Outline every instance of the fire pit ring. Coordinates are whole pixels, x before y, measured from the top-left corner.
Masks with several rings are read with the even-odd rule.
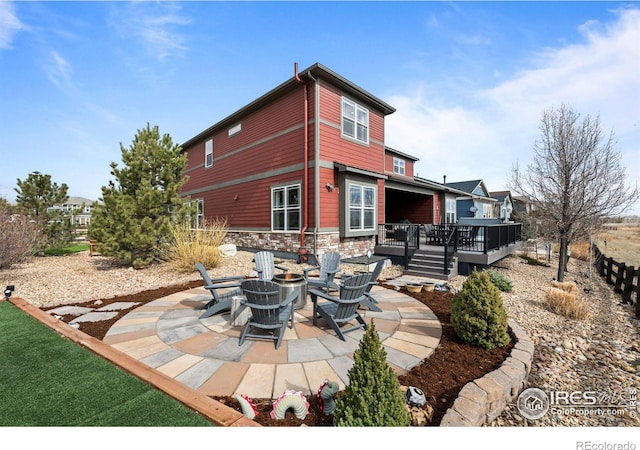
[[[300,309],[307,305],[307,282],[303,275],[290,273],[275,274],[272,280],[279,285],[280,298],[285,300],[294,290],[298,292],[298,297],[294,304],[294,309]]]

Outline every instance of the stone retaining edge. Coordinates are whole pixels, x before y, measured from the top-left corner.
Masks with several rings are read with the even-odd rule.
[[[513,319],[508,319],[508,324],[516,342],[509,356],[499,368],[471,382],[467,383],[459,393],[451,408],[448,409],[440,423],[440,427],[459,426],[481,426],[490,423],[502,413],[508,403],[515,400],[520,392],[525,386],[526,381],[530,372],[533,359],[534,345],[527,333]]]

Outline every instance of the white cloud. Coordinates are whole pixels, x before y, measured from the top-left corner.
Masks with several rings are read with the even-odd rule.
[[[25,27],[18,18],[15,11],[14,3],[1,1],[0,4],[0,49],[12,49],[12,45],[13,39],[17,32],[25,28]]]
[[[398,111],[387,118],[386,141],[391,146],[415,155],[421,159],[417,166],[421,176],[439,181],[445,173],[449,181],[483,178],[491,190],[499,190],[506,187],[504,182],[514,163],[528,164],[532,146],[539,135],[538,126],[543,110],[565,103],[582,115],[600,116],[603,131],[613,130],[618,139],[620,151],[631,183],[639,183],[640,163],[637,157],[640,138],[638,108],[640,98],[640,9],[624,9],[616,12],[616,20],[606,24],[590,21],[579,28],[585,41],[577,44],[545,49],[531,58],[531,67],[513,75],[506,81],[494,87],[477,90],[470,100],[470,105],[463,103],[453,106],[447,104],[446,93],[432,91],[426,97],[421,88],[387,99]]]
[[[67,60],[64,58],[56,51],[51,51],[49,61],[46,68],[47,74],[52,83],[61,90],[66,91],[71,87],[71,67]]]
[[[185,36],[176,30],[181,26],[189,24],[191,20],[180,14],[180,6],[166,1],[155,4],[144,2],[127,3],[123,8],[114,9],[111,22],[123,38],[138,40],[145,48],[147,53],[157,60],[162,61],[169,56],[179,53],[185,49]]]

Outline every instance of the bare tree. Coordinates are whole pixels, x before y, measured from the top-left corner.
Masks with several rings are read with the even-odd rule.
[[[599,115],[594,119],[588,116],[580,120],[580,115],[564,104],[558,109],[553,108],[544,112],[540,123],[541,139],[534,143],[534,159],[525,172],[521,172],[516,164],[508,182],[510,189],[529,197],[534,205],[537,217],[546,233],[558,240],[560,245],[557,279],[563,281],[566,267],[569,244],[584,237],[597,228],[605,217],[621,214],[633,205],[638,197],[638,187],[632,188],[625,184],[626,174],[621,162],[621,154],[614,149],[616,141],[612,132],[606,137],[601,130]]]

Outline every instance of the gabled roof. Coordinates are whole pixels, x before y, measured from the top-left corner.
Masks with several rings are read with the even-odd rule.
[[[294,76],[270,91],[193,137],[181,144],[183,149],[201,140],[214,134],[218,131],[233,125],[249,114],[260,109],[280,97],[300,87],[300,83],[296,80],[295,73]],[[317,63],[298,73],[298,77],[303,80],[307,81],[319,78],[325,79],[345,92],[364,103],[381,111],[386,115],[393,113],[396,109],[377,97],[324,66],[319,63]]]
[[[414,162],[419,160],[420,159],[416,157],[405,153],[390,147],[386,146],[385,147],[385,151],[391,153],[395,154],[404,158],[414,161]]]
[[[479,198],[491,201],[496,201],[490,194],[488,190],[485,185],[483,180],[479,179],[480,180],[472,180],[459,182],[455,182],[445,183],[446,186],[457,189],[464,192],[473,198]],[[477,191],[479,190],[483,193],[481,194]]]
[[[84,204],[88,206],[92,205],[95,201],[87,198],[79,197],[73,196],[75,197],[70,197],[64,202],[60,204],[75,205],[80,205]]]
[[[494,198],[500,201],[504,201],[506,197],[507,198],[512,198],[511,193],[511,192],[507,190],[508,191],[500,191],[490,192],[489,195],[493,198]]]

